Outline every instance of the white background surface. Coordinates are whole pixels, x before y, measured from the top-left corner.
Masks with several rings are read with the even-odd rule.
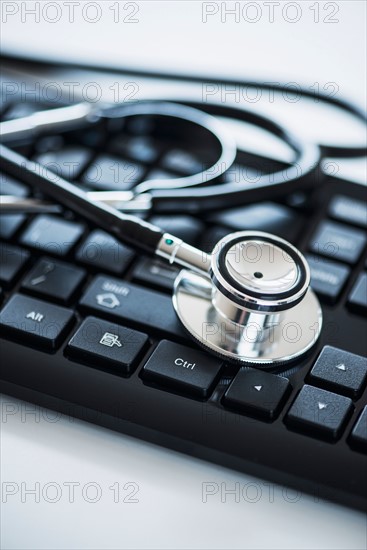
[[[66,417],[61,417],[5,397],[2,402],[1,443],[1,476],[4,501],[4,483],[13,483],[14,492],[1,507],[1,549],[18,549],[187,548],[236,548],[353,549],[366,548],[366,518],[361,513],[274,486],[269,487],[262,481],[190,458]],[[68,10],[63,2],[58,2],[62,16],[55,25],[46,20],[54,17],[51,11],[37,22],[21,8],[21,3],[31,7],[35,2],[2,2],[1,24],[2,46],[66,57],[81,58],[132,67],[235,76],[273,81],[296,82],[310,87],[317,81],[322,88],[327,82],[337,83],[340,95],[355,99],[361,106],[365,102],[366,28],[365,24],[366,6],[364,1],[332,2],[339,10],[334,24],[323,21],[332,10],[319,1],[320,22],[316,24],[311,6],[316,2],[296,2],[302,16],[294,25],[285,20],[282,11],[286,2],[275,8],[273,23],[269,22],[269,10],[263,2],[257,2],[262,14],[258,22],[250,23],[241,16],[238,23],[230,16],[222,23],[220,11],[202,23],[202,2],[138,2],[137,23],[129,24],[121,20],[132,10],[121,3],[120,21],[113,24],[112,2],[99,2],[102,12],[100,20],[93,24],[83,20],[81,12],[82,2],[75,9],[75,22],[68,22]],[[220,491],[203,502],[202,490],[204,482],[225,483],[229,489],[240,483],[241,495],[239,502],[230,494],[222,503]],[[121,487],[121,501],[132,489],[122,489],[127,482],[138,484],[137,503],[114,502],[114,494],[110,487],[116,483]],[[95,503],[87,502],[95,497],[92,485],[83,497],[87,482],[100,488],[101,498]],[[76,482],[74,502],[70,502],[68,484]],[[40,502],[24,492],[33,486],[39,494]],[[6,20],[4,9],[11,10],[11,4],[20,9]],[[346,123],[335,139],[343,138],[350,128]],[[59,502],[49,502],[56,497],[55,487],[59,487]],[[293,18],[292,7],[287,15]]]

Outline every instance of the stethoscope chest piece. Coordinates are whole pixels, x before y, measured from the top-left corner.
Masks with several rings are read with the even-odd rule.
[[[300,356],[313,346],[320,334],[322,323],[322,311],[317,298],[310,287],[310,273],[306,260],[298,250],[281,238],[262,232],[245,231],[228,235],[217,244],[210,257],[210,268],[207,275],[185,270],[181,271],[176,280],[173,298],[174,307],[178,316],[186,329],[198,343],[228,360],[252,364],[267,369],[289,361]]]

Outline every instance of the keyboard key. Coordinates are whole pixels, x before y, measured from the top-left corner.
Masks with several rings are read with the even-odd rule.
[[[170,265],[165,262],[159,260],[147,258],[144,258],[139,261],[134,270],[133,275],[133,279],[147,285],[167,290],[172,291],[175,280],[181,269]]]
[[[353,429],[350,438],[350,444],[359,450],[367,451],[367,406],[365,406],[356,423]]]
[[[41,215],[36,217],[23,234],[21,240],[22,244],[50,253],[61,256],[68,254],[83,234],[84,228],[82,224],[47,215]]]
[[[353,198],[341,195],[336,195],[332,200],[329,206],[329,215],[334,218],[347,223],[358,225],[363,227],[367,227],[367,203]]]
[[[7,287],[11,286],[23,271],[26,264],[29,259],[30,255],[27,251],[15,246],[9,245],[1,242],[0,247],[1,256],[0,269],[0,282]]]
[[[78,178],[92,158],[92,151],[84,147],[78,146],[69,146],[59,150],[45,153],[36,157],[36,161],[45,166],[50,170],[68,181]]]
[[[313,237],[310,244],[310,249],[315,253],[334,258],[338,260],[353,264],[357,262],[365,246],[367,240],[364,232],[360,230],[356,229],[332,222],[322,222]]]
[[[303,225],[303,217],[298,213],[285,206],[269,202],[265,202],[254,205],[228,209],[223,211],[216,212],[208,217],[209,222],[228,228],[228,232],[247,230],[257,230],[273,233],[292,242],[296,242]]]
[[[202,172],[205,167],[195,156],[188,152],[183,150],[177,149],[172,149],[163,156],[161,163],[162,167],[167,170],[180,173],[186,175],[196,174],[197,173]]]
[[[220,240],[232,231],[227,228],[214,226],[205,231],[202,236],[200,240],[199,248],[205,252],[211,253],[219,241]]]
[[[151,223],[158,226],[166,232],[172,234],[190,244],[195,245],[204,231],[204,224],[199,220],[189,216],[165,216],[155,216],[150,219]]]
[[[84,242],[80,246],[77,251],[76,256],[77,260],[85,264],[104,270],[110,271],[117,274],[121,274],[128,268],[134,257],[133,251],[129,248],[121,244],[115,238],[102,231],[96,230],[91,232]]]
[[[153,169],[149,171],[145,178],[147,181],[150,180],[164,180],[176,178],[177,176],[176,174],[157,168],[158,169]]]
[[[174,311],[171,298],[161,293],[148,290],[127,282],[112,278],[97,276],[85,293],[80,302],[81,308],[91,314],[97,314],[111,318],[118,322],[122,321],[147,331],[157,332],[168,337],[176,337],[187,340],[187,336]]]
[[[123,122],[123,127],[125,131],[129,134],[140,136],[141,135],[145,136],[150,134],[152,130],[155,126],[155,122],[152,123],[151,118],[143,115],[139,116],[138,115],[127,119]]]
[[[8,108],[3,117],[3,121],[13,120],[19,118],[25,117],[30,115],[37,111],[43,110],[41,105],[35,103],[33,104],[29,102],[22,102],[18,101],[20,102],[15,103]]]
[[[56,301],[65,304],[69,303],[75,295],[86,277],[86,273],[83,269],[77,268],[66,263],[46,258],[42,258],[37,263],[23,281],[22,288],[29,291],[33,294],[37,294],[52,298]]]
[[[148,335],[93,317],[89,317],[82,324],[76,333],[69,342],[68,347],[68,353],[87,362],[91,367],[98,366],[106,369],[110,369],[119,374],[130,374],[136,365],[137,361],[148,342]]]
[[[126,155],[136,161],[144,163],[152,163],[156,162],[161,149],[156,144],[154,140],[148,137],[138,136],[140,137],[133,137],[119,136],[108,146],[111,152],[120,154],[126,157]]]
[[[359,276],[351,292],[348,300],[348,304],[351,309],[363,314],[367,312],[367,274],[362,272]]]
[[[296,191],[284,198],[284,199],[287,205],[291,207],[293,210],[293,208],[298,209],[304,209],[311,205],[311,196],[306,192],[300,191]]]
[[[267,420],[273,420],[279,413],[291,389],[288,379],[255,369],[241,369],[232,382],[225,394],[223,400],[223,404],[233,409],[252,416],[263,418]]]
[[[140,165],[128,160],[123,160],[119,158],[105,155],[101,155],[91,164],[82,178],[82,182],[91,187],[102,190],[130,190],[134,185],[142,180],[145,169]]]
[[[159,385],[165,386],[186,394],[202,398],[208,398],[215,384],[219,377],[222,365],[222,361],[206,353],[167,341],[161,341],[146,364],[141,374],[144,379],[153,381]]]
[[[340,437],[347,421],[353,410],[352,402],[349,398],[332,393],[309,385],[304,385],[290,409],[286,418],[286,423],[295,430],[304,432],[317,437],[321,437],[327,440],[334,440]]]
[[[15,337],[22,342],[24,341],[43,346],[48,349],[53,350],[59,345],[70,326],[73,320],[74,316],[72,311],[62,307],[54,305],[38,300],[17,294],[10,299],[1,312],[0,326],[5,333]]]
[[[367,359],[361,356],[330,346],[325,346],[321,352],[315,364],[310,373],[310,380],[314,383],[336,392],[344,393],[352,397],[356,397],[362,393],[367,381]]]
[[[261,175],[267,172],[266,168],[261,161],[261,164],[258,159],[251,158],[251,155],[248,155],[245,164],[239,164],[235,163],[230,166],[228,170],[223,174],[223,178],[225,182],[238,183],[236,184],[244,183],[244,181],[252,181],[256,182]],[[272,172],[280,168],[276,166],[275,170],[271,169],[268,172]]]
[[[1,214],[0,219],[0,238],[5,239],[11,239],[20,228],[26,220],[26,216],[22,214]]]
[[[305,255],[311,271],[311,285],[314,290],[328,302],[332,304],[336,302],[350,274],[350,268],[344,265],[341,265],[321,257],[317,257],[310,255]]]
[[[49,134],[51,135],[39,136],[34,145],[35,155],[42,155],[47,153],[51,153],[59,151],[65,147],[65,141],[64,136],[60,135],[55,135]]]
[[[106,133],[102,126],[98,124],[96,125],[91,125],[91,127],[87,129],[85,128],[79,130],[75,129],[74,132],[75,140],[80,144],[87,147],[87,148],[91,148],[95,151],[99,149],[104,149],[105,145]]]
[[[1,121],[3,120],[2,117],[2,116],[8,108],[9,105],[5,97],[0,94],[0,111]]]
[[[28,195],[28,188],[24,185],[16,180],[15,180],[6,174],[0,172],[0,194],[5,195],[9,195],[21,197],[24,197]]]

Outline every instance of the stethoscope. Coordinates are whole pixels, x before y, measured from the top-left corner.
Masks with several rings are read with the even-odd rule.
[[[294,246],[279,237],[259,231],[244,231],[228,235],[218,242],[211,254],[207,254],[126,211],[177,211],[177,203],[181,212],[198,212],[229,205],[284,195],[300,188],[313,188],[321,182],[323,154],[343,156],[359,156],[367,153],[363,147],[346,148],[313,145],[300,139],[274,121],[252,112],[217,105],[205,106],[206,113],[195,104],[180,104],[156,101],[145,102],[103,109],[85,103],[37,113],[21,119],[1,123],[2,142],[9,143],[29,136],[89,127],[103,118],[107,121],[145,116],[162,134],[185,137],[192,144],[208,144],[208,153],[200,173],[180,178],[145,181],[131,191],[86,192],[40,165],[1,145],[0,156],[3,171],[38,190],[44,195],[110,233],[119,240],[144,253],[154,255],[183,268],[176,279],[173,294],[173,306],[183,325],[197,343],[225,359],[264,368],[272,368],[301,356],[315,344],[322,329],[322,311],[318,300],[310,286],[310,270],[304,257]],[[220,178],[232,165],[236,157],[236,144],[224,125],[213,115],[230,117],[257,125],[279,137],[293,149],[297,157],[293,165],[274,173],[261,175],[255,181],[221,183]],[[3,213],[19,211],[35,212],[52,210],[56,205],[42,200],[1,196]],[[365,121],[364,115],[348,104],[338,105]]]

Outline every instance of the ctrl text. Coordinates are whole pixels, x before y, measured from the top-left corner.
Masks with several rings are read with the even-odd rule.
[[[176,366],[180,366],[189,370],[194,370],[196,363],[191,363],[181,358],[176,358],[174,362]]]

